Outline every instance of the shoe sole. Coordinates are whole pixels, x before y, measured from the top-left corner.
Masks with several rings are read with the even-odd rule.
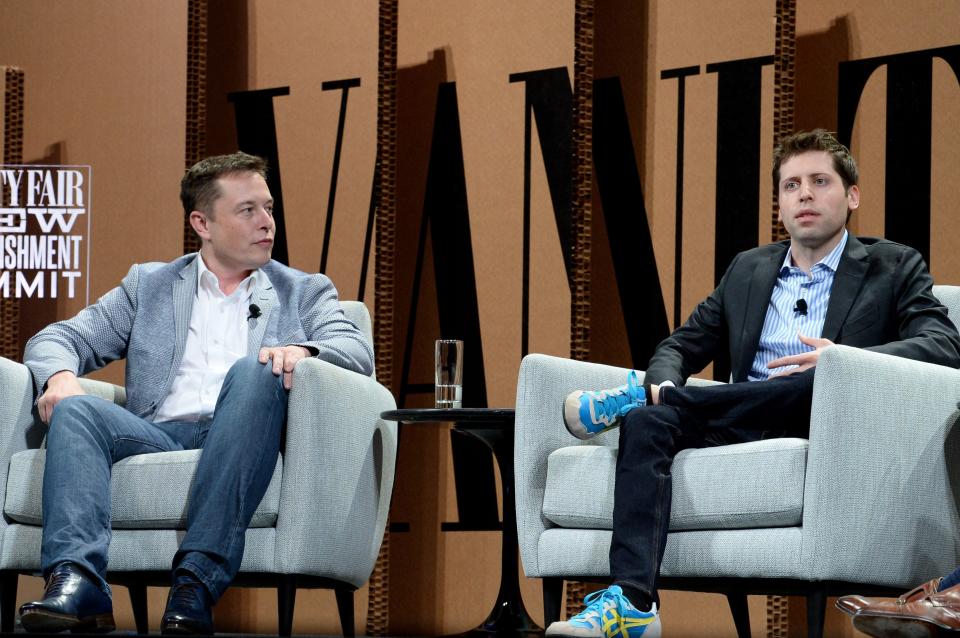
[[[206,631],[200,630],[190,625],[172,622],[161,627],[161,635],[213,635],[213,631]]]
[[[940,636],[957,635],[958,631],[927,621],[912,617],[878,616],[857,614],[853,620],[853,624],[856,629],[870,636],[881,638],[935,638]]]
[[[565,401],[563,413],[563,419],[565,427],[571,435],[580,440],[589,440],[601,434],[609,431],[620,426],[622,420],[618,417],[612,424],[604,426],[601,429],[594,431],[589,430],[580,420],[579,413],[579,403],[575,406],[568,406]]]
[[[859,611],[868,607],[870,603],[864,602],[858,607],[854,608],[847,606],[841,605],[839,599],[835,604],[836,609],[837,609],[851,618],[856,615]]]
[[[593,629],[571,627],[566,621],[553,623],[546,629],[544,634],[545,638],[602,638],[604,634],[599,628]],[[661,636],[661,627],[659,617],[651,623],[645,625],[642,631],[636,632],[636,628],[634,628],[637,636],[648,637]],[[627,637],[626,631],[621,634],[618,630],[614,635],[618,636],[622,635]]]
[[[114,631],[116,627],[112,613],[98,615],[81,618],[75,616],[40,610],[36,610],[21,615],[21,624],[26,631],[32,633],[56,633],[65,631],[91,633],[105,633]]]
[[[579,419],[579,398],[575,401],[571,400],[569,396],[564,402],[563,413],[563,419],[565,427],[571,435],[581,440],[586,440],[593,437],[594,433],[589,432]]]

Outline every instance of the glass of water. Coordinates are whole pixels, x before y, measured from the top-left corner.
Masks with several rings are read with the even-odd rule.
[[[436,340],[435,345],[435,407],[440,408],[460,408],[462,404],[463,345],[463,340]]]

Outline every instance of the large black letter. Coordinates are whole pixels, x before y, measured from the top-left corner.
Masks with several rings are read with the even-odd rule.
[[[344,132],[347,103],[350,88],[360,86],[360,78],[323,82],[321,86],[323,91],[342,90],[336,138],[328,199],[327,215],[326,217],[319,272],[325,273],[332,228],[335,200]]]
[[[658,342],[669,333],[635,156],[623,97],[618,78],[594,82],[594,105],[593,156],[609,243],[633,366],[644,367]],[[522,354],[527,354],[529,251],[531,116],[535,118],[569,285],[572,287],[572,240],[571,236],[572,168],[572,90],[567,69],[563,67],[522,73],[511,74],[510,82],[525,82],[524,229],[524,291]],[[642,297],[635,294],[635,281],[654,282]]]
[[[560,67],[535,71],[510,74],[509,82],[525,82],[524,171],[521,341],[521,356],[528,354],[529,334],[529,297],[531,222],[531,175],[532,117],[536,118],[540,145],[563,256],[568,285],[572,290],[571,253],[572,153],[571,149],[572,95],[567,67]]]
[[[646,368],[657,344],[670,333],[655,257],[625,103],[619,78],[596,79],[594,86],[593,155],[597,182],[633,366],[639,368]],[[638,281],[643,293],[638,295]]]
[[[670,79],[674,78],[678,79],[677,122],[675,208],[675,244],[674,303],[673,328],[678,327],[682,321],[682,257],[683,223],[683,190],[684,186],[683,173],[685,137],[685,80],[687,76],[700,74],[700,66],[685,67],[665,70],[661,72],[661,79]]]
[[[759,245],[758,220],[760,166],[761,94],[762,66],[773,64],[773,55],[706,65],[706,72],[718,72],[716,191],[715,270],[715,285],[719,282],[730,263],[738,253]],[[727,380],[731,371],[727,352],[714,361],[714,379]]]
[[[228,93],[228,99],[234,105],[238,144],[240,150],[266,159],[269,166],[267,181],[268,186],[274,199],[274,216],[276,224],[275,244],[272,255],[274,259],[283,264],[289,264],[285,228],[281,178],[276,133],[273,97],[290,94],[289,87]]]
[[[403,405],[408,392],[433,391],[432,384],[422,387],[408,383],[416,327],[417,307],[428,229],[431,241],[441,337],[463,339],[464,345],[463,407],[486,407],[485,376],[476,287],[456,89],[455,82],[444,82],[439,85],[419,238],[406,341],[404,351],[398,404]],[[489,449],[472,438],[454,435],[451,439],[458,507],[459,523],[442,525],[445,530],[497,529],[499,522],[492,458]]]
[[[945,60],[960,79],[960,45],[839,63],[838,136],[840,141],[849,146],[857,110],[866,83],[877,68],[887,65],[885,201],[885,236],[889,239],[908,245],[919,251],[929,264],[930,246],[930,206],[932,111],[932,64],[935,56]]]

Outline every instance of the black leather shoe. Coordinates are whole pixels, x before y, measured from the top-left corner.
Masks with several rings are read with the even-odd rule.
[[[185,571],[180,571],[175,574],[174,581],[169,593],[165,611],[161,623],[161,634],[186,634],[190,635],[203,634],[208,635],[213,633],[212,608],[211,598],[205,586],[190,573]]]
[[[68,630],[76,632],[108,632],[116,629],[112,611],[112,600],[93,579],[89,578],[83,570],[71,563],[65,562],[56,566],[47,578],[43,600],[26,603],[20,607],[21,623],[26,631],[52,633]]]

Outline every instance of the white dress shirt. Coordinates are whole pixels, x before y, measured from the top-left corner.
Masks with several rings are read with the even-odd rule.
[[[183,357],[169,393],[158,410],[154,421],[172,421],[177,420],[194,421],[211,418],[227,371],[238,360],[247,354],[249,302],[260,278],[266,276],[260,270],[254,271],[228,296],[220,290],[218,278],[206,266],[202,258],[198,253],[198,282]]]

